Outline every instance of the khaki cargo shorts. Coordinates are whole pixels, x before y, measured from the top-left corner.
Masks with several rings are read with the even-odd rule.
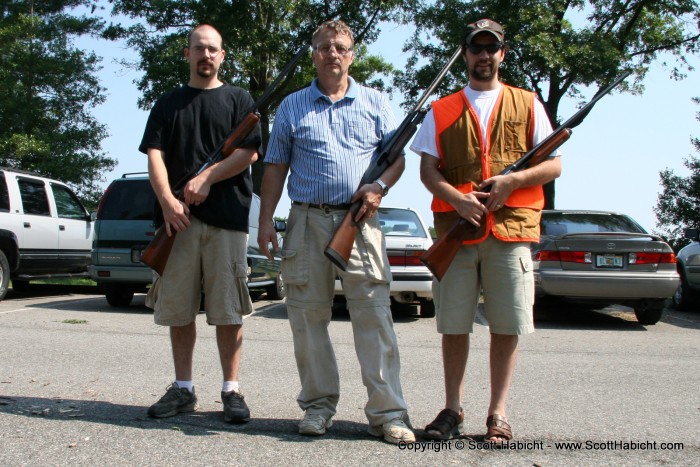
[[[533,314],[534,294],[534,276],[529,242],[506,242],[498,240],[491,236],[479,244],[463,246],[458,253],[441,281],[433,280],[433,289],[438,333],[447,334],[467,334],[472,332],[480,296],[483,291],[485,317],[488,322],[491,334],[521,335],[534,332]]]
[[[183,326],[194,322],[200,310],[201,295],[204,294],[204,307],[209,325],[242,324],[242,317],[252,312],[253,307],[247,286],[247,233],[219,228],[206,224],[191,215],[191,226],[183,232],[178,232],[162,278],[154,274],[154,283],[148,294],[146,305],[154,309],[154,319],[156,324],[168,326]]]

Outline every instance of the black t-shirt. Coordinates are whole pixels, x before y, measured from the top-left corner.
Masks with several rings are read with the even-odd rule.
[[[250,95],[241,88],[225,84],[215,89],[198,89],[185,85],[165,94],[159,98],[150,113],[139,150],[145,154],[149,148],[159,149],[165,153],[164,159],[171,188],[179,190],[184,186],[183,178],[197,172],[209,159],[246,115],[253,110],[254,103]],[[252,194],[252,180],[249,168],[240,174],[212,185],[210,193],[205,202],[198,206],[190,206],[190,213],[205,223],[222,228],[248,232],[248,217]],[[240,147],[260,150],[261,133],[259,123],[243,142]],[[163,225],[162,213],[158,205],[156,217],[156,226]]]

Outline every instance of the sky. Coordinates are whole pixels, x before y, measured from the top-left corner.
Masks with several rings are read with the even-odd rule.
[[[555,208],[560,209],[586,209],[615,211],[629,215],[649,231],[656,229],[654,207],[661,189],[659,172],[668,168],[682,176],[690,175],[682,160],[691,156],[700,157],[691,144],[691,137],[700,137],[700,123],[695,119],[700,107],[690,100],[700,96],[700,69],[682,81],[669,79],[670,71],[656,62],[644,80],[645,92],[641,95],[613,93],[600,100],[582,123],[574,129],[570,140],[561,147],[563,168],[562,175],[556,182]],[[104,151],[118,162],[116,169],[105,175],[105,185],[122,174],[147,171],[146,156],[137,151],[149,113],[137,107],[138,91],[134,82],[141,75],[136,71],[125,70],[115,61],[126,58],[135,59],[137,54],[122,44],[83,38],[75,41],[75,46],[92,49],[103,58],[102,69],[98,75],[108,93],[106,102],[92,111],[98,122],[105,124],[110,135],[103,143]],[[382,203],[383,206],[406,207],[417,210],[428,226],[432,225],[431,196],[421,183],[419,176],[419,156],[407,150],[406,171]],[[404,68],[409,55],[401,50],[410,33],[408,28],[389,25],[384,27],[378,41],[368,47],[371,53],[381,55],[399,69]],[[560,118],[565,122],[576,110],[576,102],[566,97],[560,106]],[[274,215],[287,218],[291,205],[285,191]],[[400,93],[389,96],[398,122],[404,117]],[[689,61],[698,69],[700,65],[698,56]],[[590,99],[596,90],[590,90],[584,100]]]

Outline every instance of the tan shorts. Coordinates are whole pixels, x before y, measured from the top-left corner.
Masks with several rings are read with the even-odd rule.
[[[433,280],[433,289],[436,311],[437,330],[443,334],[467,334],[472,332],[480,295],[483,291],[484,303],[484,314],[489,324],[490,332],[495,334],[518,335],[534,332],[533,314],[534,294],[534,275],[529,243],[502,242],[490,236],[479,244],[462,247],[458,253],[441,281]]]
[[[190,219],[191,225],[186,231],[177,233],[175,241],[162,277],[158,278],[150,289],[146,304],[154,308],[154,319],[156,324],[168,326],[183,326],[194,322],[200,310],[201,294],[204,293],[204,304],[208,325],[242,324],[242,316],[251,313],[253,308],[247,285],[247,233],[219,228],[204,223],[193,216]]]

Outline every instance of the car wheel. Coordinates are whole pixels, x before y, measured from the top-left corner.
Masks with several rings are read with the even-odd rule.
[[[286,295],[286,291],[283,279],[281,274],[278,274],[275,280],[275,284],[270,286],[266,288],[267,296],[268,300],[280,300],[284,299]]]
[[[105,284],[105,296],[110,306],[117,307],[126,307],[130,305],[134,295],[134,292],[132,288],[118,284]]]
[[[640,324],[649,325],[656,324],[661,318],[664,308],[665,300],[661,299],[645,299],[634,304],[634,312]]]
[[[4,299],[8,290],[8,288],[10,277],[10,268],[9,263],[6,256],[4,252],[0,251],[0,300]]]
[[[23,280],[12,280],[12,288],[15,292],[19,292],[20,293],[25,292],[29,290],[29,281]]]
[[[674,309],[682,311],[687,311],[698,305],[698,295],[695,291],[691,289],[683,273],[680,271],[680,277],[681,279],[680,284],[672,298],[672,304]]]
[[[434,300],[428,299],[420,299],[420,316],[423,318],[431,318],[435,317],[435,305]]]

